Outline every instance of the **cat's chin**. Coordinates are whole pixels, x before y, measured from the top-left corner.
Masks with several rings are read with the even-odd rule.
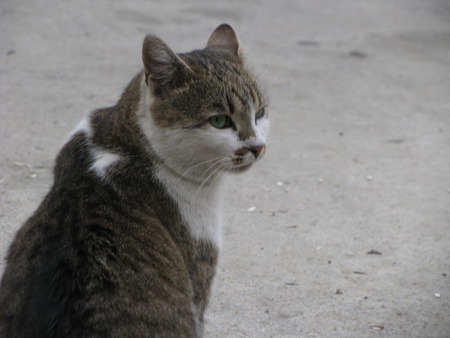
[[[238,166],[237,166],[230,168],[229,171],[233,173],[241,173],[246,171],[254,164],[252,163],[244,165]]]

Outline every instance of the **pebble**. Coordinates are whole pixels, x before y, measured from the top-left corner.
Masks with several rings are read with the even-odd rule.
[[[436,298],[440,298],[441,297],[440,293],[434,293],[434,297]]]
[[[371,250],[367,252],[367,254],[372,255],[382,255],[382,253],[376,250]]]
[[[372,330],[379,331],[384,330],[384,326],[376,325],[374,325],[370,327]]]
[[[249,212],[253,212],[257,209],[255,208],[257,207],[253,206],[247,209]]]

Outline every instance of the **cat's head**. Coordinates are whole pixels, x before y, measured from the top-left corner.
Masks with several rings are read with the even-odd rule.
[[[150,98],[148,109],[151,116],[151,125],[146,134],[156,154],[168,166],[180,175],[201,181],[212,179],[220,172],[236,172],[245,170],[264,155],[269,124],[266,99],[253,76],[245,67],[237,37],[233,29],[229,25],[223,24],[212,33],[204,49],[182,54],[175,54],[165,43],[155,36],[147,36],[143,45],[143,58],[145,73],[146,91]]]

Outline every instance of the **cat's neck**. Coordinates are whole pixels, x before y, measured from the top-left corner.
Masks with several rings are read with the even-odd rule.
[[[205,240],[210,242],[218,248],[221,248],[221,220],[224,177],[219,177],[213,181],[204,184],[200,184],[189,179],[183,178],[167,167],[163,165],[156,165],[156,177],[164,186],[177,205],[182,218],[188,227],[192,236],[198,240]]]
[[[165,159],[163,154],[157,154],[155,151],[155,143],[159,142],[161,128],[156,126],[150,114],[150,107],[152,102],[152,98],[144,79],[142,79],[140,100],[139,107],[137,114],[138,120],[151,148],[149,150],[155,158],[154,159],[155,176],[165,188],[167,192],[176,203],[183,221],[189,229],[192,236],[197,240],[205,240],[211,243],[218,249],[221,247],[221,219],[223,188],[224,182],[226,178],[224,174],[218,172],[210,176],[197,178],[186,174],[186,170],[179,168],[173,167],[170,162]]]

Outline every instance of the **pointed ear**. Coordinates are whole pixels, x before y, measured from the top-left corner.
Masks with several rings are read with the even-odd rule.
[[[152,35],[148,35],[145,39],[143,45],[142,55],[144,66],[147,85],[153,89],[154,94],[161,95],[166,87],[175,88],[180,86],[186,82],[188,77],[192,72],[188,65],[177,55],[160,39]]]
[[[227,24],[223,24],[218,27],[215,30],[211,35],[207,43],[206,48],[216,48],[225,50],[236,56],[240,56],[240,45],[236,34],[231,26]]]

